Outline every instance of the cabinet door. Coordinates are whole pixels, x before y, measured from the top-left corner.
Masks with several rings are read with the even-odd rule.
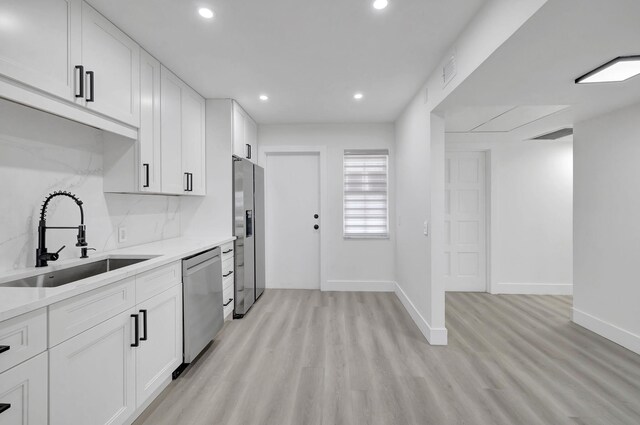
[[[50,376],[49,394],[50,412],[49,425],[85,424],[90,425],[116,425],[125,423],[135,410],[135,348],[130,347],[133,341],[132,328],[134,318],[130,317],[134,310],[129,310],[102,323],[49,350],[50,362],[49,370]]]
[[[161,171],[162,175],[161,180],[162,192],[172,194],[183,194],[186,188],[186,180],[184,177],[182,169],[182,126],[181,111],[182,81],[180,80],[166,68],[162,66],[161,69],[161,160],[162,166]]]
[[[135,127],[139,127],[140,119],[140,97],[139,60],[140,50],[139,46],[87,3],[82,4],[82,62],[85,71],[86,100],[85,104],[89,108],[110,117]],[[93,77],[86,74],[93,71]]]
[[[151,298],[137,306],[141,320],[141,336],[144,340],[140,341],[140,346],[136,352],[136,398],[138,407],[142,406],[145,402],[160,386],[182,362],[182,285],[176,285],[162,293]]]
[[[48,413],[47,406],[47,351],[5,372],[0,375],[0,404],[11,406],[0,414],[0,425],[47,425],[47,417]]]
[[[74,66],[79,59],[78,55],[80,38],[81,0],[4,0],[0,7],[0,73],[15,80],[68,100],[74,99]]]
[[[246,115],[243,109],[235,102],[233,104],[233,154],[239,157],[244,158],[246,157],[245,136],[246,126]]]
[[[244,157],[257,164],[257,124],[251,117],[247,116],[245,123],[245,142],[246,156]]]
[[[146,192],[159,192],[161,188],[161,166],[160,143],[161,128],[160,119],[160,89],[161,85],[160,76],[160,62],[141,49],[140,66],[140,109],[139,150],[139,190]]]
[[[203,98],[187,86],[182,89],[182,150],[183,172],[189,179],[185,194],[196,195],[206,195],[205,185],[206,184],[205,173],[205,102]]]

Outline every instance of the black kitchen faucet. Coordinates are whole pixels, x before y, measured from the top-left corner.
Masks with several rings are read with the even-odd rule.
[[[48,195],[41,208],[40,219],[38,227],[38,247],[36,251],[36,267],[44,267],[48,266],[48,261],[55,261],[59,259],[59,254],[66,246],[62,246],[56,253],[48,253],[46,246],[46,229],[77,229],[78,233],[76,246],[81,248],[81,258],[88,258],[87,251],[92,248],[87,248],[86,235],[86,227],[84,224],[84,213],[82,205],[84,203],[75,195],[65,191],[58,191]],[[53,198],[58,196],[63,196],[71,198],[78,206],[80,210],[80,225],[76,227],[46,227],[46,216],[48,204]]]

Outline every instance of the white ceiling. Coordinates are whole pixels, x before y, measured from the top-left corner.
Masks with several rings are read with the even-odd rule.
[[[205,97],[229,97],[237,99],[259,123],[336,122],[386,122],[395,120],[462,29],[485,0],[390,0],[387,10],[377,11],[371,7],[373,0],[185,0],[88,0],[91,4]],[[212,21],[203,20],[196,12],[202,6],[212,7],[216,15]],[[352,96],[357,90],[364,93],[364,100],[355,103]],[[262,93],[270,95],[269,103],[260,102],[257,96]]]
[[[515,35],[506,42],[440,105],[439,109],[446,112],[463,109],[472,110],[476,107],[492,109],[497,105],[569,105],[576,122],[640,101],[640,76],[623,83],[583,85],[573,84],[576,78],[618,56],[640,54],[640,0],[549,0]]]

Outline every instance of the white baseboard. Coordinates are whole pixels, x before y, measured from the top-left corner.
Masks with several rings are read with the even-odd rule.
[[[365,281],[343,280],[328,280],[321,288],[322,291],[333,291],[356,292],[395,292],[396,282],[388,281]]]
[[[572,311],[572,318],[573,322],[614,342],[640,355],[640,336],[618,327],[580,310],[573,308]]]
[[[448,341],[447,330],[446,328],[432,328],[429,324],[419,312],[403,290],[396,282],[395,284],[395,293],[411,317],[427,340],[432,345],[447,345]]]
[[[567,284],[561,283],[557,284],[539,283],[495,283],[491,291],[492,294],[520,294],[527,295],[525,294],[538,295],[573,295],[573,284]]]

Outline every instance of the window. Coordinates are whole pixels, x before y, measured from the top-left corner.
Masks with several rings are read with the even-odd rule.
[[[387,150],[346,150],[344,154],[344,162],[343,166],[344,178],[343,224],[344,238],[389,238],[388,211],[388,160],[389,154]]]

